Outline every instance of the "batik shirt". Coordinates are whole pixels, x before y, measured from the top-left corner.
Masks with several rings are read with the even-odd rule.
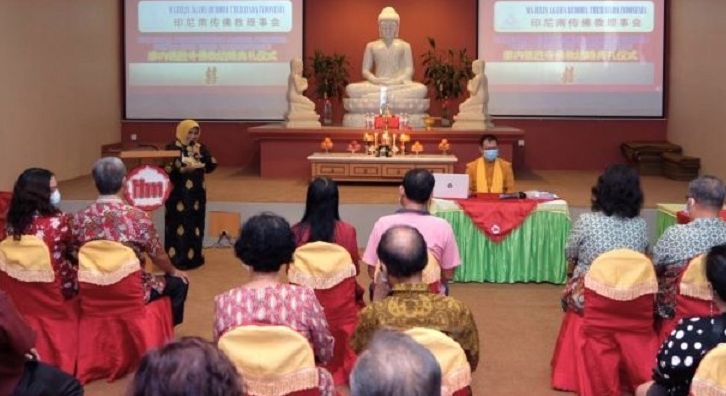
[[[159,256],[165,254],[154,225],[146,212],[126,204],[119,198],[102,196],[97,201],[75,215],[73,222],[73,235],[80,247],[86,242],[97,240],[107,240],[121,243],[133,249],[142,264],[146,261],[144,253],[154,256]],[[152,289],[161,294],[165,286],[164,277],[156,276],[143,271],[142,276],[145,293],[145,301],[149,301]]]
[[[404,330],[416,327],[420,327],[438,330],[452,338],[461,346],[473,371],[477,367],[479,356],[479,346],[478,331],[471,312],[464,304],[453,298],[431,293],[425,283],[417,284],[394,284],[391,294],[383,300],[373,303],[361,311],[359,324],[354,334],[351,342],[354,350],[358,353],[362,352],[371,340],[375,331],[381,328],[390,328]]]
[[[658,315],[664,318],[670,318],[674,316],[675,300],[677,281],[684,267],[693,258],[701,254],[707,253],[709,249],[715,246],[726,243],[726,222],[718,218],[698,218],[687,224],[670,226],[663,234],[656,244],[653,250],[653,259],[659,279],[659,290],[657,296],[657,309]]]
[[[70,216],[60,213],[52,216],[41,216],[35,213],[31,224],[24,234],[27,235],[32,235],[44,241],[49,250],[51,262],[56,276],[60,279],[61,291],[66,300],[78,294],[77,265],[71,262],[69,253],[71,248],[72,236],[70,226]],[[12,238],[13,228],[8,225],[7,230],[9,237]]]
[[[327,363],[333,356],[334,340],[329,330],[327,321],[323,310],[312,289],[306,287],[286,284],[280,284],[273,287],[268,287],[260,289],[241,287],[230,290],[215,297],[215,311],[214,336],[215,342],[225,333],[239,326],[261,324],[287,326],[297,331],[308,339],[313,347],[314,353],[318,361],[323,364]]]
[[[624,218],[616,216],[608,216],[601,212],[592,212],[581,215],[575,223],[568,238],[566,246],[566,255],[569,261],[577,261],[572,277],[569,281],[563,294],[562,302],[564,307],[579,312],[584,308],[584,277],[593,261],[602,254],[615,249],[629,249],[646,254],[648,246],[647,227],[645,220],[641,217],[629,218]]]

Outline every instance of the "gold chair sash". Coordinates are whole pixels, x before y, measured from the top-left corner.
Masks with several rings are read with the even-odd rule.
[[[281,396],[297,391],[318,387],[319,379],[312,348],[306,338],[294,330],[284,326],[264,326],[249,325],[238,327],[229,331],[220,337],[218,346],[230,359],[235,365],[243,380],[247,394],[262,396]]]
[[[698,366],[693,379],[691,387],[691,394],[694,396],[726,396],[726,344],[721,343],[705,355]]]
[[[12,236],[8,237],[0,243],[0,271],[5,272],[9,276],[22,282],[34,282],[49,283],[53,282],[55,278],[55,274],[52,266],[50,252],[47,246],[43,240],[33,235],[22,235],[20,240],[14,240]]]
[[[298,247],[295,252],[287,275],[290,282],[316,289],[330,289],[346,279],[356,276],[356,270],[351,257],[347,250],[340,245],[324,242],[312,242]]]
[[[468,386],[471,384],[471,370],[464,351],[458,343],[440,331],[433,329],[418,327],[414,327],[403,332],[412,337],[417,342],[427,348],[434,356],[441,367],[442,375],[442,396],[450,396],[455,392]]]
[[[706,264],[705,255],[700,255],[690,260],[684,271],[679,287],[679,293],[682,295],[702,300],[709,301],[713,300],[713,295],[712,288],[706,277]]]
[[[92,284],[105,286],[116,283],[130,274],[141,269],[140,262],[134,251],[130,248],[118,242],[105,240],[97,240],[85,243],[79,250],[79,270],[78,275],[79,281]]]
[[[617,249],[602,254],[595,259],[585,277],[585,287],[594,291],[598,294],[619,301],[628,301],[647,294],[655,294],[658,289],[657,279],[652,262],[644,254],[628,249]]]

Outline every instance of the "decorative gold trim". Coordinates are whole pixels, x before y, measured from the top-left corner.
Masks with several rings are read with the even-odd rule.
[[[629,301],[648,294],[655,294],[658,290],[657,282],[649,281],[642,283],[632,285],[626,288],[621,289],[606,285],[595,280],[591,277],[587,276],[585,278],[585,287],[594,291],[600,295],[618,301]]]
[[[8,263],[4,255],[0,254],[0,271],[4,272],[10,277],[22,282],[28,282],[51,283],[55,280],[55,274],[53,270],[28,270],[19,264]]]
[[[471,375],[471,370],[467,363],[467,366],[458,368],[446,374],[442,380],[442,396],[452,396],[455,392],[471,385],[472,380]]]
[[[694,377],[691,386],[690,390],[692,395],[697,396],[726,396],[726,389],[720,384],[718,384],[708,379]]]
[[[103,272],[83,266],[79,267],[78,276],[79,282],[87,283],[104,286],[114,284],[118,282],[127,276],[141,269],[138,259],[129,260],[122,264],[116,271],[110,272]]]
[[[351,278],[356,276],[356,270],[354,264],[349,264],[340,270],[323,276],[315,276],[303,272],[294,265],[291,265],[287,275],[289,282],[315,289],[329,289],[339,284],[346,279]]]
[[[701,300],[708,301],[713,301],[713,293],[712,288],[710,284],[685,284],[681,283],[679,287],[679,294],[689,297]]]
[[[245,386],[245,390],[248,395],[263,396],[282,396],[301,390],[317,388],[319,384],[318,368],[314,367],[302,369],[289,374],[272,377],[256,377],[239,370]]]

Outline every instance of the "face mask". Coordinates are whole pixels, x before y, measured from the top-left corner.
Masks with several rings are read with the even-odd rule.
[[[483,158],[488,161],[493,161],[497,159],[498,155],[498,149],[486,149],[483,154]]]
[[[61,195],[59,191],[57,189],[51,193],[50,198],[50,202],[52,206],[58,207],[61,201]]]

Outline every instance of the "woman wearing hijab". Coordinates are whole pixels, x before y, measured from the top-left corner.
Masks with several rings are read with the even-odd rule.
[[[199,124],[192,120],[184,120],[176,126],[176,141],[166,146],[166,150],[178,150],[180,153],[178,157],[166,166],[173,188],[166,203],[165,228],[165,248],[167,253],[175,266],[180,269],[190,269],[198,267],[205,263],[202,253],[202,243],[204,235],[206,200],[206,192],[204,182],[204,174],[212,172],[217,166],[216,160],[210,153],[206,146],[199,142],[200,131]]]

